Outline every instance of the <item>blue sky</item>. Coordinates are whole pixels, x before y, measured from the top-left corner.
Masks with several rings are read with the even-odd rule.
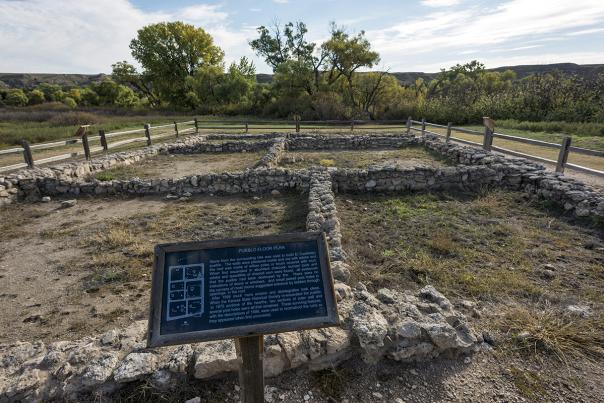
[[[300,20],[308,24],[310,40],[320,42],[328,37],[329,23],[333,20],[353,33],[363,30],[381,56],[379,68],[393,71],[437,71],[441,68],[477,59],[491,67],[507,65],[568,62],[581,63],[604,63],[604,0],[424,0],[402,1],[378,0],[369,1],[345,0],[234,0],[212,1],[177,0],[168,1],[148,0],[0,0],[0,72],[97,73],[110,71],[112,62],[131,59],[128,44],[140,27],[153,22],[182,20],[204,28],[214,36],[215,42],[225,50],[227,63],[246,55],[253,59],[259,72],[270,72],[270,68],[252,53],[247,43],[255,37],[255,28],[260,25]]]

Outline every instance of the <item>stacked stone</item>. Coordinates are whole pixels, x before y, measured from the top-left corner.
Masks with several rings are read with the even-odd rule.
[[[47,195],[55,196],[60,195],[77,196],[82,194],[93,195],[108,195],[125,194],[134,195],[167,194],[181,195],[186,193],[197,194],[217,194],[266,193],[276,189],[282,190],[295,189],[305,190],[308,186],[308,174],[304,172],[296,172],[281,168],[268,170],[253,170],[249,169],[243,172],[195,175],[172,179],[151,179],[145,180],[137,178],[125,180],[100,181],[93,178],[88,181],[61,180],[54,178],[45,178],[22,184],[26,197],[32,198]]]
[[[268,140],[287,136],[283,133],[272,132],[274,133],[252,134],[207,134],[206,136],[207,140]]]
[[[196,378],[205,379],[234,372],[239,366],[232,340],[149,349],[145,348],[147,321],[139,321],[122,330],[111,330],[101,335],[74,341],[59,341],[47,344],[41,342],[0,345],[0,402],[66,400],[81,401],[86,393],[110,394],[131,381],[144,380],[156,388],[167,389],[182,379]],[[378,290],[377,297],[368,292],[361,283],[354,291],[342,283],[338,293],[341,327],[265,335],[264,362],[265,376],[272,377],[290,369],[305,366],[311,370],[331,368],[354,355],[360,355],[366,362],[373,363],[384,357],[403,362],[423,361],[442,355],[452,357],[477,351],[482,341],[468,326],[464,315],[454,309],[446,298],[429,286],[416,293],[408,292],[400,293],[385,289]]]
[[[310,178],[307,221],[306,226],[308,231],[321,231],[325,233],[329,248],[331,261],[340,261],[344,260],[344,255],[342,250],[341,239],[340,224],[337,213],[334,194],[332,190],[332,185],[331,176],[329,170],[324,168],[316,168],[310,171]]]
[[[273,144],[273,140],[268,140],[264,141],[256,141],[252,142],[248,141],[231,141],[220,143],[208,143],[207,141],[203,141],[195,143],[175,143],[166,145],[164,149],[168,154],[185,154],[208,153],[218,153],[225,152],[229,153],[248,152],[255,152],[267,149]]]
[[[14,182],[10,178],[6,178],[0,177],[0,207],[12,203],[17,200],[18,195],[19,191],[17,187],[15,187]]]
[[[261,160],[255,165],[255,168],[273,168],[277,167],[283,155],[286,151],[286,143],[288,141],[284,138],[279,138],[271,142],[272,144],[268,150],[267,154],[263,156]]]
[[[523,158],[503,156],[473,147],[465,146],[444,142],[436,136],[428,134],[420,138],[420,142],[430,149],[436,151],[461,164],[477,166],[486,166],[496,172],[501,186],[508,189],[525,191],[529,194],[552,201],[562,207],[568,212],[578,217],[590,217],[598,219],[604,218],[604,195],[584,183],[557,173],[546,171],[543,166]]]
[[[416,137],[398,134],[399,135],[389,135],[385,134],[375,135],[323,135],[319,134],[313,135],[309,134],[301,135],[293,135],[289,135],[288,150],[317,150],[340,149],[349,149],[353,150],[366,149],[391,149],[418,145],[419,143]]]

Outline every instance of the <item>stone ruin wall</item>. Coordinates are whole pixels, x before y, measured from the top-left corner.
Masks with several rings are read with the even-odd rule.
[[[222,150],[233,152],[251,151],[251,147],[263,147],[268,151],[255,168],[243,172],[187,176],[175,179],[110,181],[85,180],[88,175],[120,164],[130,164],[159,153],[193,153],[212,149],[201,135],[174,143],[105,156],[92,161],[21,171],[0,180],[14,202],[17,197],[35,199],[45,195],[64,196],[107,194],[222,194],[265,193],[277,189],[298,189],[308,194],[307,231],[324,231],[328,242],[341,322],[340,327],[267,335],[265,339],[265,371],[267,376],[275,376],[289,369],[305,366],[312,371],[334,366],[357,354],[370,364],[385,358],[403,362],[423,361],[440,356],[455,357],[490,348],[481,335],[469,327],[464,313],[431,286],[427,286],[417,292],[380,289],[374,296],[362,284],[350,285],[350,269],[346,262],[334,192],[378,192],[420,190],[476,190],[483,186],[494,186],[523,191],[555,201],[576,216],[602,218],[604,214],[604,202],[601,195],[579,182],[546,172],[541,166],[519,158],[506,158],[477,149],[445,143],[437,138],[393,135],[328,137],[312,135],[267,136],[252,146],[231,135],[225,145]],[[109,394],[128,382],[145,379],[157,388],[168,388],[177,381],[189,377],[205,379],[236,371],[238,364],[233,342],[228,340],[148,350],[145,345],[146,321],[138,321],[128,327],[73,341],[0,344],[0,401],[77,399],[84,393]],[[447,157],[458,165],[440,168],[399,168],[389,165],[364,169],[313,168],[305,170],[274,168],[287,150],[309,149],[325,142],[338,149],[392,148],[418,144]]]

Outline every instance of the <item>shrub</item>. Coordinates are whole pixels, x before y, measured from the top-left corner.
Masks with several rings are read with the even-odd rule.
[[[45,101],[45,97],[43,92],[39,90],[33,90],[28,94],[29,104],[32,105],[36,105],[41,104]]]
[[[73,111],[59,114],[52,117],[48,122],[51,126],[72,126],[90,124],[95,124],[101,122],[102,119],[99,116],[92,113],[84,112],[79,112]]]
[[[63,99],[63,103],[69,107],[71,108],[75,108],[77,105],[76,101],[72,98],[70,97],[66,97]]]
[[[6,105],[13,106],[24,106],[28,104],[28,99],[24,92],[20,89],[10,89],[7,94],[5,101]]]

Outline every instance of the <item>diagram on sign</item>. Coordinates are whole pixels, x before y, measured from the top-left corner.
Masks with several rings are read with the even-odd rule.
[[[204,312],[204,263],[199,264],[183,265],[169,267],[169,285],[167,319],[168,321],[190,317],[200,317]]]

